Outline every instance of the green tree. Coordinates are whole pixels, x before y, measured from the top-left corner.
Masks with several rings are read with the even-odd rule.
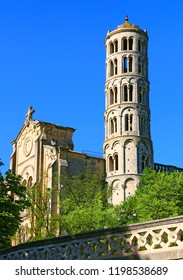
[[[111,227],[118,225],[118,221],[117,218],[118,218],[114,210],[114,207],[110,206],[104,206],[100,197],[96,197],[96,198],[89,202],[90,203],[82,204],[79,206],[75,207],[65,215],[61,215],[60,218],[60,223],[62,231],[62,234],[73,234],[81,232],[85,232],[88,231],[101,229]]]
[[[108,204],[108,198],[110,197],[111,193],[110,189],[105,181],[105,175],[100,172],[96,171],[92,171],[91,169],[86,169],[85,175],[75,175],[64,179],[63,187],[61,188],[60,195],[60,207],[61,211],[60,220],[60,232],[62,235],[69,234],[74,234],[79,232],[83,232],[100,229],[107,227],[111,227],[117,225],[117,216],[113,206]]]
[[[93,201],[94,198],[100,194],[100,196],[102,200],[104,205],[108,203],[107,201],[109,196],[111,195],[111,190],[109,189],[107,184],[105,180],[105,174],[100,171],[94,170],[90,168],[86,168],[84,174],[80,174],[71,176],[66,176],[61,178],[61,197],[60,195],[61,206],[67,199],[67,202],[71,208],[85,204]]]
[[[29,218],[30,224],[29,232],[30,234],[30,240],[37,240],[51,237],[55,237],[58,233],[58,231],[59,225],[58,227],[59,216],[52,211],[51,202],[52,202],[54,186],[52,186],[52,189],[43,186],[42,182],[39,182],[32,186],[27,186],[27,194],[29,198],[30,204],[30,206],[27,212]]]
[[[166,218],[181,215],[183,214],[183,173],[177,172],[167,173],[169,172],[157,172],[154,170],[149,168],[144,170],[144,173],[140,181],[140,187],[136,191],[134,196],[127,198],[123,204],[119,205],[116,209],[121,221],[121,224],[126,224],[153,220]]]
[[[10,170],[6,172],[5,176],[4,177],[0,171],[0,249],[10,246],[11,243],[11,239],[18,229],[21,222],[21,213],[25,208],[29,206],[29,203],[26,197],[26,189],[21,183],[21,176],[18,176],[13,173]],[[0,160],[0,165],[2,165],[2,163]]]
[[[63,235],[72,234],[108,227],[116,226],[117,220],[117,216],[112,205],[108,205],[108,198],[110,195],[110,190],[105,181],[105,176],[100,172],[91,171],[90,169],[86,169],[84,174],[75,175],[71,177],[67,176],[62,176],[62,178],[54,177],[52,189],[44,187],[41,182],[27,189],[29,199],[31,203],[31,207],[28,209],[28,213],[30,221],[30,232],[31,240],[43,239],[44,238],[53,237],[59,234]],[[53,213],[51,205],[53,200],[53,196],[58,199],[58,186],[60,186],[60,213]]]

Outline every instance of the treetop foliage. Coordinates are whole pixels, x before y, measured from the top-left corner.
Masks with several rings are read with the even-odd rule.
[[[75,233],[99,229],[107,227],[115,226],[115,219],[116,215],[112,206],[108,204],[108,199],[111,194],[111,190],[108,186],[105,180],[105,174],[97,171],[94,172],[88,168],[85,170],[85,174],[76,175],[69,177],[64,178],[64,183],[60,191],[60,207],[61,211],[60,220],[60,224],[61,234],[75,234]]]
[[[30,205],[26,198],[26,189],[21,183],[21,176],[18,176],[13,173],[10,170],[6,172],[5,177],[3,176],[1,172],[0,173],[0,248],[2,248],[6,247],[10,245],[10,241],[12,237],[16,232],[21,222],[20,212]],[[0,160],[0,165],[2,165],[1,161]]]
[[[100,197],[101,200],[104,205],[107,203],[107,200],[110,195],[110,189],[109,189],[105,180],[105,174],[102,173],[98,171],[93,172],[91,169],[87,168],[86,169],[84,174],[74,175],[72,177],[66,176],[65,178],[61,178],[60,199],[61,207],[63,210],[63,207],[66,203],[69,207],[69,211],[77,206],[86,205],[92,204],[95,199]]]
[[[131,196],[126,199],[124,203],[119,206],[121,213],[121,217],[124,224],[142,222],[160,219],[167,218],[180,215],[183,215],[183,173],[174,171],[170,173],[166,172],[157,172],[150,168],[144,170],[144,174],[141,178],[139,187],[136,191],[134,196]]]

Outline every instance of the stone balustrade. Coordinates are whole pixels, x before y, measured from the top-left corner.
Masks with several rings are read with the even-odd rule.
[[[0,260],[22,260],[52,260],[103,259],[183,259],[183,216],[149,222],[120,227],[117,227],[84,233],[73,235],[54,238],[31,242],[18,245],[6,250],[0,251]]]
[[[158,163],[154,163],[154,170],[159,171],[174,172],[174,171],[183,172],[183,168],[175,167],[177,166],[166,165]]]

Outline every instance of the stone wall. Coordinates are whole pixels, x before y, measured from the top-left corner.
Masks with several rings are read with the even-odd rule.
[[[69,151],[67,157],[68,167],[67,171],[68,175],[82,174],[88,166],[90,168],[93,170],[102,171],[100,172],[105,172],[105,160],[102,158],[91,156],[87,155],[87,154],[71,151]]]

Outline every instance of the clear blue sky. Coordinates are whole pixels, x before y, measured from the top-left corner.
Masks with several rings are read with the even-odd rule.
[[[174,1],[127,1],[91,0],[85,1],[37,0],[7,0],[0,2],[0,95],[1,99],[0,134],[0,157],[5,164],[1,171],[9,169],[9,158],[12,151],[11,143],[23,125],[28,106],[32,105],[36,111],[34,115],[35,119],[54,123],[75,128],[74,142],[76,151],[89,150],[101,153],[104,139],[104,95],[105,73],[105,49],[104,40],[108,29],[112,30],[124,22],[124,17],[128,14],[130,22],[137,24],[143,29],[147,29],[149,36],[149,69],[151,113],[151,132],[154,145],[154,158],[156,162],[183,167],[183,115],[182,111],[183,95],[182,81],[183,77],[183,4],[182,0]]]

